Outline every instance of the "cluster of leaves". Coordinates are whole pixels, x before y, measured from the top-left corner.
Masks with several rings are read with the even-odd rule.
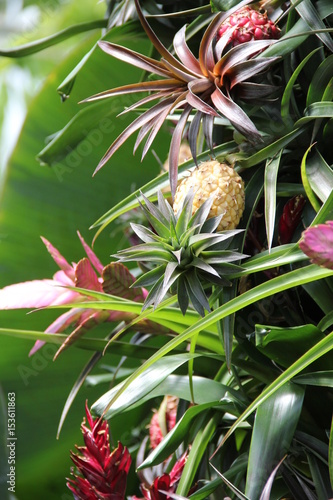
[[[332,88],[333,46],[330,21],[333,11],[330,0],[293,1],[269,12],[281,28],[281,39],[255,56],[257,61],[268,58],[276,63],[267,76],[281,93],[269,103],[248,103],[239,98],[243,110],[262,138],[260,142],[249,141],[235,121],[225,114],[201,122],[204,105],[200,110],[200,119],[194,119],[191,105],[184,116],[191,121],[191,138],[199,136],[197,162],[214,157],[233,164],[242,175],[246,188],[246,204],[241,227],[244,231],[234,236],[233,247],[250,256],[233,276],[233,287],[213,292],[212,310],[203,317],[190,308],[184,316],[172,295],[156,308],[148,307],[142,312],[142,303],[96,290],[79,291],[90,299],[80,301],[81,309],[131,314],[131,321],[121,325],[104,339],[82,337],[70,348],[91,349],[94,353],[77,380],[65,406],[63,419],[84,380],[94,386],[121,378],[118,384],[98,399],[92,408],[95,413],[111,419],[155,405],[158,399],[168,394],[180,398],[176,425],[139,466],[143,469],[159,464],[190,443],[190,451],[175,494],[195,500],[228,496],[244,499],[275,498],[330,498],[333,494],[333,451],[331,414],[333,377],[332,364],[332,270],[310,263],[298,244],[303,229],[333,220],[333,186],[331,137],[333,120]],[[122,106],[115,98],[108,104],[90,103],[80,110],[74,107],[70,121],[57,132],[39,154],[40,161],[59,169],[73,148],[77,148],[103,119],[116,116]],[[120,79],[119,87],[139,78],[138,73],[119,76],[119,69],[99,48],[89,49],[57,88],[61,96],[80,100],[106,89],[105,72],[109,81]],[[190,23],[182,36],[196,48],[207,25],[226,15],[199,3],[192,13],[183,13],[179,16],[159,12],[153,19],[156,38],[169,47],[181,23]],[[155,49],[147,41],[147,25],[127,19],[119,26],[112,25],[112,14],[123,2],[109,2],[110,19],[100,21],[107,30],[99,39],[100,44],[121,42],[126,48],[134,41],[146,55]],[[148,198],[169,184],[168,172],[154,178],[107,210],[93,225],[99,236],[110,225],[139,206],[140,191]],[[24,55],[43,48],[79,31],[98,28],[94,23],[89,23],[24,48],[7,51],[4,55]],[[63,344],[66,335],[5,329],[1,333]],[[164,328],[159,335],[137,335],[136,324],[147,319]],[[118,356],[117,362],[98,373],[88,375],[100,359],[102,351]],[[137,447],[145,433],[144,424],[136,424],[126,445]],[[181,111],[168,115],[170,108],[164,118],[187,134]],[[97,78],[91,83],[82,78],[100,69],[101,64],[105,87],[98,87]],[[145,66],[141,86],[153,91],[149,68]],[[237,8],[240,3],[213,1],[215,10]],[[138,113],[137,122],[152,108],[141,109],[132,104],[131,113]],[[104,169],[117,176],[116,155]],[[105,141],[95,147],[95,160],[103,157]],[[183,12],[189,7],[188,2],[172,2],[173,8]],[[178,167],[179,174],[196,165],[190,160]],[[140,182],[138,162],[135,158],[130,165]],[[150,13],[151,2],[146,1],[141,20]],[[168,129],[161,123],[158,130],[169,140]],[[120,119],[117,132],[126,129]],[[117,338],[125,332],[121,343]]]

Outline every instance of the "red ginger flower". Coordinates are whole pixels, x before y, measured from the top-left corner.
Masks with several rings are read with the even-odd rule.
[[[156,448],[157,446],[162,440],[167,433],[175,426],[177,413],[178,402],[178,398],[174,396],[166,395],[159,409],[160,410],[155,411],[149,425],[150,444],[152,449]]]
[[[302,239],[299,244],[302,251],[310,258],[312,263],[325,267],[329,269],[333,269],[333,221],[328,221],[324,224],[319,224],[309,228],[303,232]]]
[[[71,451],[71,458],[79,472],[83,476],[77,475],[72,469],[71,473],[75,479],[68,479],[67,486],[73,492],[75,500],[124,500],[125,498],[127,476],[131,463],[131,457],[126,447],[119,443],[117,448],[111,451],[109,440],[109,430],[108,423],[100,418],[94,420],[86,403],[86,411],[87,419],[90,429],[86,425],[85,418],[80,426],[84,437],[85,446],[77,447],[81,455],[75,453]]]
[[[144,498],[139,498],[135,496],[132,497],[132,500],[170,500],[173,498],[169,494],[173,495],[176,491],[177,486],[184,468],[187,458],[187,453],[186,451],[175,464],[169,474],[165,473],[155,479],[152,485],[148,486],[144,484],[141,485],[141,490]]]

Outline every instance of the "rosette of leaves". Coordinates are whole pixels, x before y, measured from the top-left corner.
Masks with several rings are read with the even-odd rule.
[[[145,156],[157,134],[167,117],[177,109],[182,111],[172,136],[169,155],[169,172],[171,191],[174,196],[177,181],[179,150],[186,125],[194,111],[188,133],[188,138],[193,157],[196,162],[197,137],[201,122],[204,136],[208,146],[212,151],[214,118],[219,117],[226,118],[236,130],[252,143],[258,143],[262,140],[260,133],[239,102],[261,104],[275,93],[277,87],[266,82],[266,71],[281,57],[255,57],[277,41],[273,39],[255,40],[228,49],[229,39],[237,26],[229,27],[217,42],[217,34],[221,24],[237,7],[215,16],[204,33],[200,43],[198,59],[193,53],[186,42],[186,24],[176,33],[173,43],[175,56],[166,48],[150,26],[142,12],[138,0],[134,0],[140,21],[148,37],[161,57],[160,61],[104,40],[99,43],[100,48],[108,54],[138,67],[151,74],[148,80],[104,91],[85,100],[85,102],[98,100],[114,96],[139,92],[151,92],[124,111],[127,112],[145,106],[155,100],[159,101],[139,115],[115,140],[97,166],[96,172],[106,163],[123,143],[135,132],[140,130],[134,147],[134,152],[147,136],[141,157]]]
[[[151,287],[143,306],[143,310],[152,305],[157,306],[166,296],[170,292],[177,295],[179,306],[184,315],[187,310],[191,301],[193,308],[203,317],[206,311],[211,311],[208,294],[213,284],[220,287],[231,286],[229,275],[240,270],[240,266],[234,263],[247,256],[236,251],[227,249],[233,236],[243,230],[237,229],[218,232],[214,232],[219,225],[222,215],[207,219],[213,200],[209,197],[192,216],[192,209],[194,194],[192,189],[184,198],[183,203],[176,215],[169,204],[163,197],[162,193],[158,191],[158,204],[156,205],[142,195],[145,205],[140,202],[141,207],[152,229],[136,224],[131,224],[133,230],[144,243],[119,251],[116,255],[121,262],[137,261],[144,267],[144,272],[135,282],[132,286],[140,286]]]

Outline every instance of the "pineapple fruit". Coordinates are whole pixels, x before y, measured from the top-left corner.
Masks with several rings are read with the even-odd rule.
[[[218,231],[235,229],[238,225],[244,209],[244,202],[245,198],[243,181],[233,168],[223,163],[216,161],[208,161],[203,163],[197,168],[195,168],[189,177],[183,179],[179,184],[176,190],[173,207],[175,214],[179,211],[187,192],[192,188],[194,193],[192,212],[194,214],[208,197],[212,199],[212,203],[208,218],[221,216],[220,222],[217,228]]]
[[[217,38],[219,40],[228,29],[233,28],[230,38],[228,42],[234,46],[254,40],[271,39],[278,39],[280,34],[280,29],[275,25],[273,21],[268,18],[266,11],[259,11],[247,6],[228,17],[221,25],[218,31]]]

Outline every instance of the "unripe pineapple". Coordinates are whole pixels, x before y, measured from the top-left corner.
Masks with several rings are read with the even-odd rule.
[[[208,198],[214,199],[209,213],[208,218],[223,215],[217,229],[217,231],[235,229],[238,225],[244,209],[244,204],[245,196],[243,179],[235,172],[233,168],[217,161],[208,161],[203,163],[197,168],[195,168],[189,177],[183,179],[177,188],[174,200],[173,208],[176,214],[181,207],[186,194],[193,188],[194,196],[192,211],[193,215]]]
[[[246,6],[228,17],[221,25],[218,32],[217,38],[220,39],[228,28],[234,28],[233,32],[232,32],[228,43],[230,43],[234,46],[253,40],[272,39],[278,39],[280,34],[280,29],[275,25],[273,21],[268,18],[266,11],[260,12],[248,6]]]

